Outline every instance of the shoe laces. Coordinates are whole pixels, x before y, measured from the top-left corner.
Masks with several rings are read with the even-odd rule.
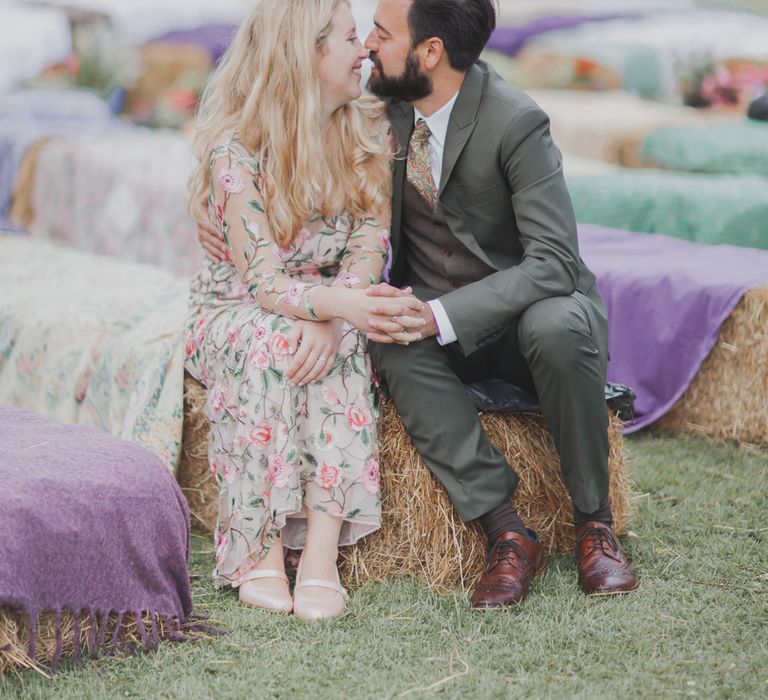
[[[592,553],[599,550],[606,555],[619,562],[618,550],[618,546],[614,537],[610,530],[606,528],[587,528],[582,535],[580,539],[581,542],[586,541]]]
[[[528,564],[528,560],[520,544],[513,540],[505,540],[501,541],[497,541],[493,546],[489,555],[489,561],[487,571],[489,572],[503,563],[506,563],[519,571],[523,571],[524,565]]]

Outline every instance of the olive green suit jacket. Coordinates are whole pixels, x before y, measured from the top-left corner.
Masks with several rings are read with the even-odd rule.
[[[439,297],[456,332],[461,349],[467,355],[498,338],[523,311],[538,300],[580,292],[579,303],[603,305],[594,286],[595,278],[579,257],[575,217],[563,175],[561,155],[550,137],[548,117],[529,96],[505,83],[490,66],[480,61],[468,71],[451,114],[445,144],[438,205],[451,231],[466,247],[496,271],[485,278]],[[391,242],[392,256],[391,283],[398,285],[406,284],[408,275],[401,228],[408,145],[414,124],[413,107],[404,101],[390,102],[389,115],[399,150],[394,171]]]

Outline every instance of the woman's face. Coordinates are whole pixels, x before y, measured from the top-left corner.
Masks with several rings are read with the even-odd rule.
[[[363,60],[369,55],[357,37],[355,23],[350,8],[346,2],[340,2],[332,20],[332,30],[327,38],[325,46],[319,57],[318,66],[321,99],[326,109],[332,111],[359,97],[361,93],[361,69]]]

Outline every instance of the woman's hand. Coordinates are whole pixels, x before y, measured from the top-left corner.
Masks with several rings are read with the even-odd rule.
[[[344,294],[344,299],[340,300],[339,307],[343,310],[338,314],[356,328],[364,332],[370,339],[375,340],[389,336],[387,342],[406,344],[422,339],[422,328],[426,322],[422,314],[424,304],[407,290],[400,290],[400,294],[391,297],[373,296],[361,289],[338,290]]]
[[[339,319],[328,321],[309,321],[299,320],[294,323],[294,327],[288,336],[289,346],[293,348],[298,348],[286,374],[286,379],[300,386],[320,380],[328,374],[335,363],[342,336],[343,321]]]

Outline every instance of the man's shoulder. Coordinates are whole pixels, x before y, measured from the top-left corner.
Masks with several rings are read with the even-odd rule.
[[[486,75],[485,89],[483,94],[482,103],[485,108],[493,113],[494,118],[506,121],[512,121],[521,114],[528,112],[543,114],[541,107],[524,91],[506,82],[496,71],[491,64],[479,60],[476,65]]]

